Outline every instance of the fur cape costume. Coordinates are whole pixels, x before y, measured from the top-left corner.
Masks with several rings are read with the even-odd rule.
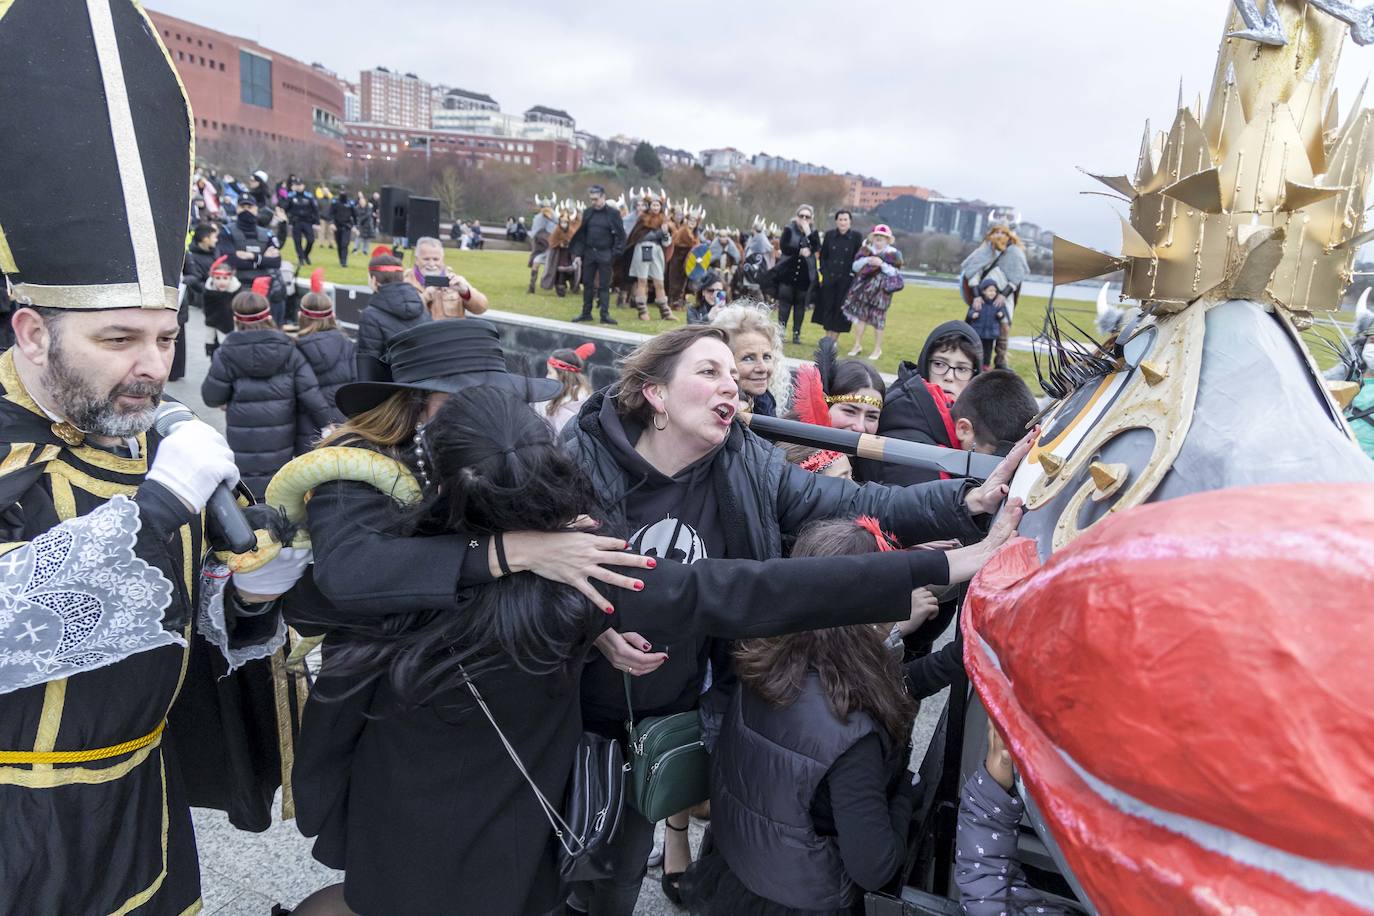
[[[556,285],[565,283],[574,291],[578,288],[579,280],[578,272],[572,269],[571,239],[581,224],[580,217],[571,221],[568,227],[557,226],[549,236],[545,268],[540,284],[543,289],[554,289]]]
[[[630,260],[637,245],[644,236],[651,231],[666,227],[672,233],[672,224],[665,213],[643,212],[639,217],[635,225],[629,234],[624,248],[616,259],[613,270],[612,288],[625,288],[633,286],[634,281],[629,272]],[[664,259],[665,265],[671,261],[674,251],[671,241],[664,249]]]

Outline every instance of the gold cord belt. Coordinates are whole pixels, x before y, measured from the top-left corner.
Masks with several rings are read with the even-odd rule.
[[[91,750],[39,752],[31,751],[0,751],[0,764],[57,764],[82,763],[112,758],[147,747],[159,739],[166,725],[165,718],[147,735],[115,745]]]

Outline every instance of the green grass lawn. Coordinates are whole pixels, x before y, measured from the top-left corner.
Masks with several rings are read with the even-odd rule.
[[[558,299],[553,292],[540,289],[534,296],[527,293],[529,277],[526,251],[465,251],[446,249],[446,263],[489,297],[492,308],[567,321],[580,312],[581,296]],[[889,313],[882,357],[877,364],[883,372],[894,373],[901,359],[915,359],[930,331],[945,320],[962,319],[967,311],[957,290],[912,286],[897,293]],[[315,265],[324,265],[329,282],[361,285],[366,283],[366,258],[352,253],[349,268],[338,268],[332,251],[315,246]],[[1033,336],[1042,326],[1047,299],[1026,297],[1018,306],[1012,331],[1014,336]],[[1062,300],[1056,310],[1090,331],[1094,314],[1093,302]],[[612,309],[623,329],[653,333],[674,325],[657,319],[638,322],[632,309]],[[821,334],[820,326],[809,323],[809,314],[802,333],[803,345],[786,344],[787,355],[802,358],[810,357]],[[1039,393],[1031,353],[1010,351],[1011,366]],[[853,346],[853,334],[840,338],[841,354]],[[865,353],[872,351],[872,330],[866,336]],[[407,251],[406,263],[411,264],[412,253]]]

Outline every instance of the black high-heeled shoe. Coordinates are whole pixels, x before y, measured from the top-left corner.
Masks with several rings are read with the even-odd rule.
[[[661,877],[661,888],[664,895],[670,902],[677,906],[682,906],[682,899],[680,887],[680,882],[684,872],[669,873],[666,869],[666,839],[665,847],[664,870]],[[665,828],[678,832],[686,832],[689,827],[676,827],[665,821]]]

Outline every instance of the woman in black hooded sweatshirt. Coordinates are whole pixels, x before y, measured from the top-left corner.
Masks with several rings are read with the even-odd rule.
[[[1012,473],[1029,448],[1023,441],[981,487],[953,480],[916,487],[890,488],[810,474],[786,461],[785,454],[735,422],[738,406],[733,357],[724,333],[713,327],[693,326],[666,331],[643,344],[623,361],[620,381],[607,392],[595,393],[563,434],[592,483],[609,533],[624,533],[635,552],[685,563],[711,558],[768,560],[782,556],[782,540],[815,519],[872,515],[907,544],[955,537],[968,544],[983,538],[983,525],[975,519],[998,509]],[[609,630],[596,641],[603,657],[592,659],[582,677],[582,706],[587,728],[622,737],[627,714],[623,672],[635,675],[631,699],[636,719],[694,710],[709,676],[715,689],[701,699],[704,738],[709,749],[730,691],[728,646],[712,651],[707,639],[690,632],[656,645],[639,633]],[[615,876],[578,889],[572,902],[599,916],[632,913],[652,841],[654,825],[628,810],[617,843]],[[665,880],[685,868],[686,862],[670,863],[665,856]],[[772,608],[757,607],[750,613],[768,613]]]
[[[327,633],[323,669],[305,712],[295,773],[301,829],[321,835],[315,855],[346,870],[346,884],[313,895],[296,910],[300,916],[357,913],[478,913],[500,916],[550,913],[560,902],[554,834],[521,767],[547,799],[563,799],[582,729],[577,682],[595,639],[607,626],[634,628],[661,640],[682,632],[706,632],[739,638],[868,620],[895,620],[909,613],[912,589],[927,576],[967,576],[1012,531],[1010,520],[982,545],[947,555],[912,554],[765,563],[713,561],[691,567],[669,562],[638,571],[643,589],[612,590],[615,615],[554,580],[501,569],[506,532],[546,532],[554,538],[597,507],[590,483],[567,453],[555,445],[547,425],[511,391],[480,384],[459,387],[422,425],[414,467],[425,483],[421,505],[384,526],[416,556],[428,541],[492,539],[499,546],[481,578],[463,564],[466,585],[427,608],[381,590],[363,611],[335,607],[318,619]],[[475,707],[465,677],[476,685],[490,709],[491,721]],[[332,489],[312,498],[314,504],[338,496]],[[326,554],[335,541],[316,530]],[[867,585],[860,595],[849,584],[857,577]]]

